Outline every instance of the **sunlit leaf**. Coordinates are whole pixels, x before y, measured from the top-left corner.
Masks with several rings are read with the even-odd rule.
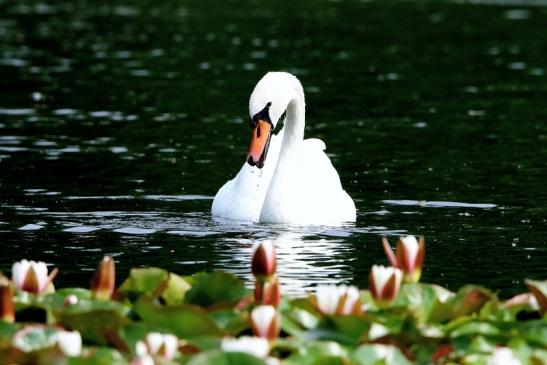
[[[243,281],[232,274],[220,272],[214,272],[208,273],[202,272],[191,276],[188,280],[192,287],[186,294],[186,303],[204,307],[224,305],[229,306],[233,305],[244,297],[248,293],[244,286]]]
[[[218,327],[213,320],[208,317],[207,312],[197,307],[188,305],[170,306],[166,306],[158,305],[146,300],[139,300],[135,305],[134,309],[139,316],[147,323],[160,326],[171,331],[180,338],[189,338],[206,335],[221,335],[222,331]]]
[[[385,345],[375,344],[371,345],[361,345],[351,356],[352,361],[360,365],[410,365],[412,364],[401,352],[397,347]]]
[[[233,352],[223,352],[219,350],[211,350],[199,354],[193,357],[186,365],[267,365],[264,361],[251,355],[245,353]]]

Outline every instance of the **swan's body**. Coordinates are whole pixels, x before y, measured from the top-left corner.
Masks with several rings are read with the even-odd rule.
[[[212,207],[212,215],[215,217],[243,221],[313,225],[318,224],[335,225],[356,220],[355,204],[343,189],[337,172],[324,152],[325,144],[319,139],[304,139],[304,117],[305,113],[304,92],[298,79],[290,74],[281,72],[270,72],[263,77],[256,86],[251,96],[249,105],[253,135],[248,160],[234,179],[227,182],[216,195]],[[285,110],[286,117],[282,131],[277,136],[272,135],[271,141],[267,138]]]

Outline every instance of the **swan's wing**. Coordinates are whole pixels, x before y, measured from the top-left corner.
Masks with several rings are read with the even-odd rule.
[[[270,187],[260,215],[260,221],[269,222],[287,222],[301,224],[339,224],[343,222],[355,221],[356,213],[354,203],[347,193],[343,190],[338,173],[325,153],[325,145],[320,139],[308,139],[300,143],[298,148],[291,151],[291,155],[277,171]]]

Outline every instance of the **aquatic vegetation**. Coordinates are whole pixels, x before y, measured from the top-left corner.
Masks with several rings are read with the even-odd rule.
[[[434,284],[416,282],[423,263],[425,243],[412,237],[401,237],[395,255],[390,248],[385,250],[393,267],[373,266],[369,277],[370,289],[344,285],[322,285],[305,297],[293,298],[282,295],[282,281],[276,275],[275,247],[272,241],[256,244],[250,263],[255,279],[254,291],[245,287],[243,281],[229,273],[213,272],[182,276],[155,267],[131,269],[128,277],[116,289],[114,259],[107,257],[99,264],[90,289],[78,288],[55,289],[51,283],[56,270],[49,275],[45,263],[24,260],[15,264],[11,280],[0,276],[0,364],[129,364],[133,365],[174,364],[202,365],[215,364],[253,365],[266,364],[296,365],[365,364],[403,365],[408,364],[547,364],[547,322],[546,309],[547,281],[526,280],[527,292],[504,301],[490,290],[481,286],[467,285],[454,292]]]

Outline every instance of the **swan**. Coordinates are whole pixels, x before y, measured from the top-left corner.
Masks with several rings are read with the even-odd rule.
[[[354,202],[342,187],[338,173],[324,151],[326,147],[323,141],[313,138],[304,140],[305,116],[305,104],[304,91],[300,82],[294,75],[284,72],[269,72],[257,83],[250,97],[249,106],[250,125],[252,130],[251,141],[246,161],[234,179],[228,181],[220,188],[213,201],[211,211],[213,218],[259,223],[277,223],[301,225],[338,225],[356,220],[356,211]],[[273,132],[284,113],[283,127],[277,135]]]

